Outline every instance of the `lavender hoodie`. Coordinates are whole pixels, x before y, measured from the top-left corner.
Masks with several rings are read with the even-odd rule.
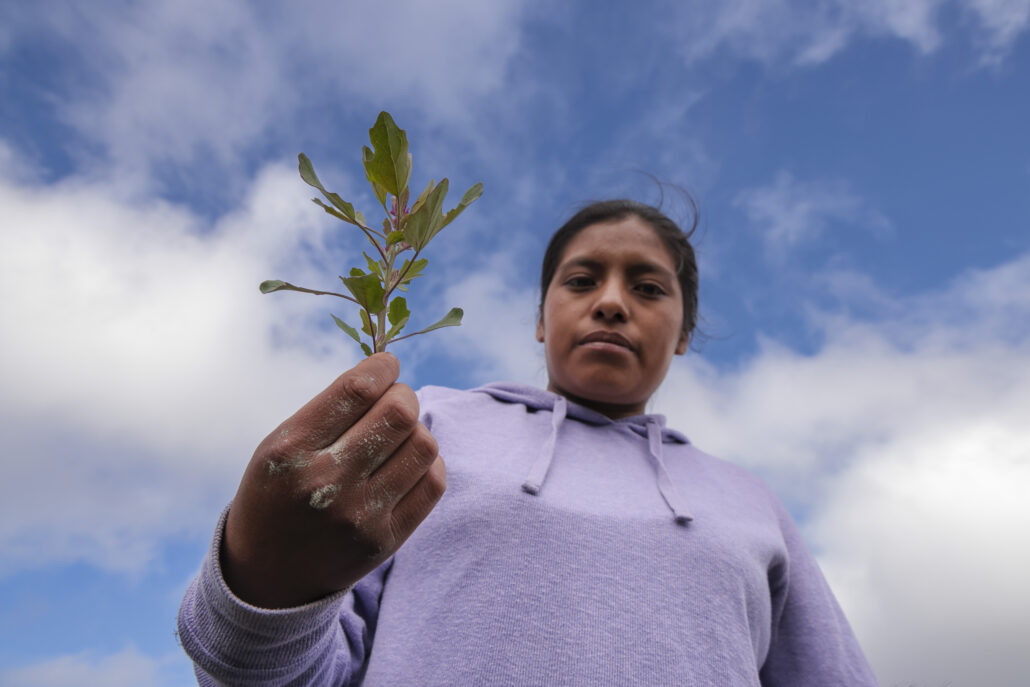
[[[656,414],[613,420],[552,393],[521,385],[494,384],[468,392],[429,386],[419,392],[423,421],[437,439],[448,470],[448,490],[441,501],[394,557],[346,591],[303,607],[269,612],[238,600],[226,586],[217,563],[224,513],[201,571],[188,590],[179,613],[179,635],[203,685],[671,685],[705,687],[858,687],[877,684],[846,620],[789,515],[763,483],[745,471],[701,452]]]

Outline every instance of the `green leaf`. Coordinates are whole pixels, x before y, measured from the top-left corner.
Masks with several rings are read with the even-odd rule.
[[[364,225],[364,219],[360,213],[356,213],[353,207],[349,202],[345,201],[337,194],[326,190],[318,178],[308,157],[301,152],[298,156],[299,163],[298,167],[302,180],[319,190],[335,207],[336,212],[317,198],[312,200],[326,211],[344,221],[360,226]]]
[[[375,336],[375,330],[367,312],[364,310],[360,310],[360,315],[362,322],[362,331],[374,339]]]
[[[406,304],[406,300],[402,297],[395,297],[390,303],[388,313],[388,318],[391,324],[395,325],[402,320],[407,320],[410,314]]]
[[[280,290],[288,290],[292,285],[280,280],[267,280],[262,282],[259,286],[260,291],[265,294]]]
[[[399,284],[403,285],[408,283],[413,279],[419,276],[422,271],[428,264],[428,259],[424,258],[419,258],[414,261],[408,269],[409,260],[405,260],[399,273],[405,275]]]
[[[448,188],[449,181],[445,178],[429,192],[423,203],[417,210],[413,210],[404,225],[405,240],[414,247],[416,251],[420,251],[438,230],[439,223],[443,221],[443,216],[441,210]]]
[[[412,159],[409,152],[406,132],[398,127],[388,113],[383,111],[379,115],[374,125],[368,132],[374,150],[370,151],[366,146],[363,150],[363,159],[368,177],[391,194],[397,196],[407,186],[410,176]]]
[[[409,214],[414,214],[424,203],[429,194],[435,186],[435,180],[430,180],[425,189],[420,194],[413,205],[409,208]]]
[[[357,342],[360,344],[361,340],[358,331],[344,322],[334,315],[331,315],[337,326]]]
[[[362,254],[366,260],[367,265],[369,266],[370,272],[376,274],[382,280],[382,271],[381,267],[378,262],[372,259],[368,254],[363,252]]]
[[[388,247],[400,242],[404,240],[404,233],[401,231],[391,231],[386,235],[387,245]]]
[[[298,154],[299,166],[299,172],[303,181],[312,186],[324,192],[324,189],[314,170],[309,158],[303,153]]]
[[[387,193],[386,189],[375,181],[369,173],[366,164],[366,178],[369,182],[372,188],[373,192],[381,206],[386,210],[389,211],[387,204]],[[366,156],[365,151],[367,151],[367,159],[370,160],[374,155],[372,151],[365,146],[363,148],[363,162],[366,161]]]
[[[452,308],[442,319],[426,328],[419,331],[415,334],[422,334],[437,329],[450,326],[460,326],[463,315],[463,310],[460,308]]]
[[[365,273],[359,268],[355,267],[351,269],[349,273],[351,277],[364,277]]]
[[[404,317],[389,329],[386,335],[386,342],[390,342],[401,332],[403,328],[408,322],[408,317]]]
[[[469,188],[463,196],[459,204],[445,215],[441,224],[435,228],[429,238],[430,240],[444,227],[450,223],[473,202],[481,196],[483,191],[483,184],[480,182]]]
[[[337,208],[328,205],[316,198],[311,199],[313,202],[323,208],[324,211],[345,222],[358,226],[364,226],[359,221],[355,213],[352,206],[348,203],[344,201],[336,194],[327,194],[327,196],[335,196]]]
[[[406,305],[406,300],[402,297],[395,297],[390,303],[387,315],[388,319],[392,326],[388,331],[385,338],[387,342],[393,339],[401,331],[408,321],[411,314]]]
[[[344,284],[358,302],[371,314],[377,314],[385,308],[383,301],[384,291],[378,276],[371,274],[362,274],[364,275],[341,278]],[[353,269],[361,272],[358,268]]]
[[[311,290],[296,286],[287,282],[279,280],[267,280],[262,282],[259,286],[260,291],[265,294],[283,290],[303,292],[308,292]]]
[[[374,353],[367,343],[360,343],[362,350],[367,357],[371,357]]]

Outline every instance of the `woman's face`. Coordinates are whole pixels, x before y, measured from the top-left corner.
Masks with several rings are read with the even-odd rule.
[[[682,294],[672,257],[655,231],[645,222],[633,215],[624,219],[591,225],[583,229],[568,243],[546,293],[542,315],[537,328],[537,339],[544,343],[549,379],[548,389],[614,418],[644,413],[647,401],[663,380],[673,356],[685,353],[689,339],[683,331]]]

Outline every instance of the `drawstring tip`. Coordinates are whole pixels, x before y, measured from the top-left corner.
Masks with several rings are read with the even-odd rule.
[[[674,519],[677,524],[681,526],[685,526],[689,524],[694,518],[690,515],[680,514],[676,514]]]
[[[537,495],[541,486],[528,481],[522,484],[522,489],[523,491],[532,495]]]

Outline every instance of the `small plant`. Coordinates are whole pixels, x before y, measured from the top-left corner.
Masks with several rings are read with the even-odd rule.
[[[301,287],[279,280],[263,281],[259,288],[264,293],[287,290],[322,295],[336,296],[360,305],[361,332],[369,337],[370,343],[362,341],[359,331],[332,314],[335,324],[359,344],[366,356],[386,350],[387,344],[443,327],[460,325],[463,314],[462,308],[453,308],[439,321],[416,332],[400,335],[411,314],[403,296],[392,296],[396,290],[405,292],[410,282],[421,274],[429,261],[419,255],[436,235],[482,194],[482,183],[477,183],[467,190],[457,206],[444,214],[442,207],[448,190],[448,181],[445,177],[438,185],[432,180],[409,208],[409,184],[412,160],[405,131],[397,127],[390,114],[383,111],[369,131],[372,148],[363,145],[362,158],[367,178],[377,199],[386,213],[381,231],[369,226],[362,214],[337,194],[326,190],[319,180],[308,157],[302,153],[298,156],[300,177],[308,184],[319,190],[329,204],[315,197],[313,201],[333,216],[360,229],[374,248],[375,258],[363,253],[369,271],[354,266],[347,277],[339,276],[350,295]],[[397,260],[408,252],[399,266]]]

